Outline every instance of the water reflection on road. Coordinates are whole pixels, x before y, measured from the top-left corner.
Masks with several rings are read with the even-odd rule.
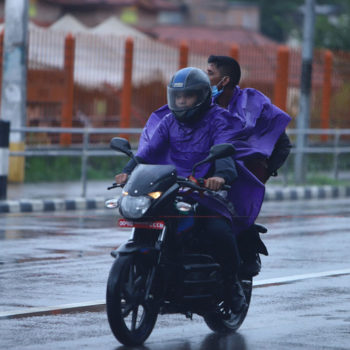
[[[172,350],[248,350],[245,340],[244,336],[239,333],[231,334],[221,334],[211,333],[206,335],[202,341],[197,344],[190,343],[189,341],[183,340],[177,343],[170,343],[166,342],[167,349]],[[149,346],[145,345],[141,347],[133,347],[133,349],[152,350],[158,350],[165,349],[164,344],[157,344],[159,345]],[[115,349],[118,350],[130,350],[130,347],[120,346]]]
[[[109,252],[128,238],[129,231],[116,229],[115,211],[79,211],[67,213],[37,213],[0,215],[0,311],[19,311],[25,308],[50,306],[104,299],[107,276],[113,260]],[[350,275],[333,277],[322,277],[264,288],[254,288],[252,302],[247,318],[238,333],[230,335],[214,335],[199,316],[190,321],[180,315],[163,316],[159,317],[156,327],[142,349],[157,350],[193,350],[318,349],[322,348],[342,350],[349,349],[350,337],[349,331],[350,319]],[[269,231],[263,238],[271,255],[263,258],[263,270],[256,280],[350,268],[349,252],[350,248],[350,199],[326,201],[265,203],[259,221],[268,227]],[[103,350],[130,349],[119,344],[111,334],[105,312],[83,312],[74,314],[34,317],[19,319],[0,320],[0,348],[28,350],[55,349],[99,349]]]

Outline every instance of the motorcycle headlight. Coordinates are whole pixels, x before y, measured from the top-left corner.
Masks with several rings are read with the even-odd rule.
[[[123,197],[120,204],[120,208],[122,212],[123,215],[129,218],[137,219],[142,217],[146,212],[147,211],[151,204],[151,198],[147,196],[136,196],[138,197],[128,195]]]

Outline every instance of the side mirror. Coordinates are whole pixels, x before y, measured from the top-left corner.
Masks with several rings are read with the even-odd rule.
[[[128,140],[120,137],[114,137],[110,142],[110,147],[115,150],[118,151],[119,151],[129,156],[129,157],[134,158],[134,154],[133,153],[131,150],[131,148],[130,144]]]
[[[228,157],[229,156],[233,156],[235,153],[235,149],[233,145],[228,143],[223,143],[225,144],[221,144],[213,145],[210,150],[209,157],[211,157],[215,159]]]
[[[194,165],[192,169],[192,176],[194,176],[195,172],[195,170],[199,165],[221,158],[232,156],[235,154],[235,149],[233,145],[228,143],[225,143],[221,144],[213,145],[210,150],[209,154],[206,158],[199,162]]]

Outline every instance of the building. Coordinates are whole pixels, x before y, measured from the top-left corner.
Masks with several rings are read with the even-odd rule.
[[[151,28],[155,25],[163,24],[172,25],[195,25],[211,27],[236,27],[259,31],[260,23],[260,12],[258,6],[239,2],[233,3],[226,0],[218,0],[214,1],[208,0],[29,0],[29,11],[30,19],[38,25],[43,26],[48,26],[55,22],[60,18],[68,14],[72,15],[85,25],[89,27],[98,25],[109,17],[114,16],[126,23],[142,28],[147,29]],[[0,19],[4,17],[4,0],[0,0]]]

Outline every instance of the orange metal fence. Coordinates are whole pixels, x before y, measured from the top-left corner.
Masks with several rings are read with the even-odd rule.
[[[251,87],[259,89],[281,108],[285,110],[295,119],[299,108],[299,87],[301,68],[301,54],[299,50],[277,45],[266,46],[230,45],[197,41],[163,42],[147,39],[79,34],[74,37],[55,32],[35,29],[30,32],[28,59],[28,97],[27,124],[38,126],[71,126],[75,127],[87,125],[94,127],[142,127],[152,111],[166,103],[166,85],[173,73],[182,66],[194,66],[205,69],[207,57],[211,54],[230,55],[238,59],[242,68],[241,87]],[[350,128],[349,108],[350,92],[350,53],[321,50],[315,51],[313,68],[311,127],[321,128]],[[47,142],[54,143],[60,142],[64,145],[81,141],[78,135],[64,135],[47,137]],[[2,34],[0,38],[0,53],[2,50]],[[294,119],[290,127],[295,125]]]

